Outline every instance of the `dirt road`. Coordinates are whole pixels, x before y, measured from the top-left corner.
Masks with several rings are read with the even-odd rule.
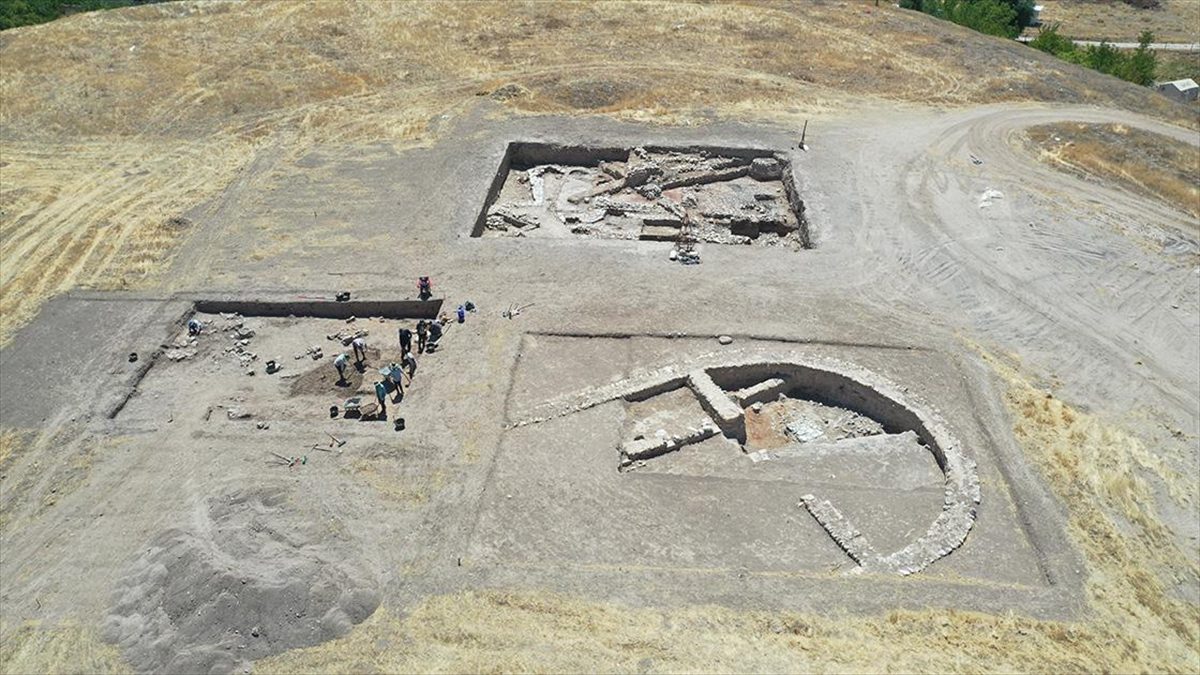
[[[1153,42],[1148,44],[1148,48],[1153,51],[1167,51],[1190,52],[1200,51],[1200,43],[1185,43]],[[1072,39],[1073,43],[1078,46],[1098,46],[1105,44],[1117,49],[1137,49],[1141,43],[1133,42],[1105,42],[1094,40]],[[1030,36],[1023,36],[1016,39],[1021,42],[1031,42],[1034,38]]]

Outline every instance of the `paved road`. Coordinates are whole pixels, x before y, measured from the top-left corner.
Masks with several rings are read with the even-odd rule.
[[[1156,51],[1170,51],[1193,52],[1200,51],[1200,43],[1150,43],[1150,49]],[[1140,44],[1136,42],[1109,42],[1109,44],[1118,49],[1136,49]],[[1072,40],[1074,44],[1081,46],[1099,46],[1102,41],[1086,40]],[[1033,40],[1033,36],[1022,36],[1017,38],[1018,41],[1027,43]]]

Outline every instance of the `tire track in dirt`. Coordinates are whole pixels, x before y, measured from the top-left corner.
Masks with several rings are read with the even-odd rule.
[[[938,305],[951,305],[969,327],[987,339],[1034,354],[1055,355],[1045,361],[1050,368],[1089,383],[1116,406],[1150,405],[1154,398],[1168,404],[1178,418],[1199,407],[1200,377],[1185,364],[1197,347],[1195,315],[1167,310],[1181,291],[1195,285],[1196,263],[1144,255],[1120,233],[1098,231],[1085,215],[1048,218],[1036,208],[1053,204],[1060,194],[1077,194],[1118,218],[1138,219],[1168,231],[1185,232],[1189,223],[1176,212],[1100,184],[1088,183],[1045,167],[1017,149],[1013,138],[1024,128],[1049,121],[1108,121],[1143,127],[1195,145],[1193,134],[1123,113],[1086,109],[977,112],[917,142],[929,142],[925,150],[901,163],[891,188],[899,191],[901,233],[878,233],[889,228],[862,228],[857,244],[874,255],[883,270],[900,266],[904,277],[863,287],[881,304],[897,293]],[[985,186],[1002,189],[1006,197],[983,209],[975,203]],[[965,160],[968,153],[986,159],[976,172]],[[1155,265],[1153,269],[1137,269],[1138,261]],[[1185,300],[1194,311],[1195,293]],[[888,250],[894,250],[894,262],[886,260]],[[1058,273],[1030,273],[1057,269]]]
[[[141,143],[96,141],[82,158],[73,156],[47,160],[37,170],[46,178],[33,188],[42,191],[47,183],[56,185],[38,204],[22,211],[23,220],[7,219],[3,254],[5,261],[20,261],[4,265],[0,294],[4,301],[4,339],[48,297],[78,284],[103,285],[143,278],[166,260],[176,239],[187,233],[164,228],[167,219],[187,208],[195,198],[220,187],[226,162],[220,159],[238,153],[238,146],[226,142],[217,156],[203,143]],[[39,161],[35,154],[14,153],[9,160],[15,171]],[[105,157],[104,169],[88,172],[94,157]]]

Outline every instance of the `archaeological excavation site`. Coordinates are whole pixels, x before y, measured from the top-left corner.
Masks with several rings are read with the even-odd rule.
[[[896,351],[875,345],[822,345],[776,339],[658,335],[590,335],[555,332],[525,334],[509,401],[505,433],[472,539],[473,558],[546,574],[564,563],[581,570],[614,565],[626,571],[623,583],[683,568],[710,580],[690,594],[715,598],[728,590],[710,575],[732,569],[763,576],[764,585],[752,592],[789,596],[814,590],[812,573],[845,580],[865,575],[892,594],[918,593],[899,580],[914,574],[925,578],[919,594],[948,583],[968,605],[972,586],[955,581],[971,577],[979,583],[1016,585],[1004,601],[1029,608],[1074,592],[1051,581],[1070,555],[1053,542],[1054,527],[1030,526],[1012,510],[1021,490],[995,462],[1009,449],[994,446],[974,415],[948,420],[939,410],[957,410],[975,394],[965,391],[953,357],[926,349]],[[546,505],[539,486],[579,497]],[[925,372],[921,380],[899,385],[887,372]],[[821,593],[844,600],[839,582],[822,587]],[[570,368],[568,354],[593,365],[582,372]]]
[[[773,246],[796,250],[811,248],[812,242],[790,161],[781,153],[742,148],[637,146],[630,148],[603,148],[514,141],[508,146],[472,236],[562,237]]]
[[[1196,110],[1018,43],[885,3],[847,2],[204,2],[182,0],[70,15],[39,26],[0,29],[0,660],[0,673],[257,673],[1200,672],[1200,228],[1195,220]],[[1056,3],[1047,7],[1123,8],[1125,3]]]

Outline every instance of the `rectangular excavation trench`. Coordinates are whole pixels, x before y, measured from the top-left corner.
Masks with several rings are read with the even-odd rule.
[[[797,188],[792,166],[784,153],[764,149],[698,145],[672,146],[601,147],[535,142],[512,142],[507,146],[470,236],[474,237],[581,238],[653,241],[687,241],[739,245],[771,246],[799,250],[813,247],[804,205]]]
[[[710,361],[711,337],[673,338],[662,335],[570,335],[530,333],[522,342],[506,404],[509,426],[495,460],[469,550],[474,561],[502,574],[572,584],[562,571],[619,569],[619,583],[659,594],[663,577],[678,585],[699,587],[796,607],[816,597],[874,608],[880,596],[916,606],[929,604],[978,609],[1016,608],[1048,616],[1068,616],[1078,609],[1077,562],[1039,487],[1027,481],[1010,481],[1000,465],[1023,461],[1012,442],[985,432],[991,414],[971,415],[981,407],[955,360],[937,351],[740,337],[738,350],[763,356],[754,366],[726,366]],[[935,431],[915,412],[867,382],[817,368],[791,370],[779,364],[804,364],[814,356],[854,362],[884,377],[915,372],[924,405],[954,419],[956,440],[977,461],[984,499],[974,527],[964,543],[920,573],[919,583],[883,575],[828,575],[828,569],[851,558],[812,517],[804,517],[800,499],[810,489],[868,537],[880,554],[889,554],[916,541],[937,522],[945,497],[942,487],[900,485],[894,477],[918,471],[898,454],[842,456],[838,475],[787,473],[802,463],[789,459],[755,463],[721,436],[669,454],[675,460],[652,471],[614,471],[619,449],[633,431],[629,403],[684,386],[687,374],[703,366],[721,390],[738,391],[772,379],[787,380],[789,395],[854,409],[880,422],[886,434],[911,429],[943,472],[947,461]],[[644,429],[665,428],[671,437],[698,427],[688,409],[676,416],[656,418]],[[731,570],[745,571],[733,589],[716,586]],[[601,366],[584,371],[561,366],[582,357]],[[622,399],[622,377],[646,385]],[[607,402],[589,406],[591,391],[613,391]],[[832,460],[808,457],[809,465],[834,470]],[[852,472],[851,461],[865,461],[862,474]],[[674,404],[641,411],[649,418]],[[559,403],[577,412],[556,415]],[[884,476],[877,484],[863,476]]]
[[[249,317],[284,317],[291,316],[317,318],[346,319],[353,317],[376,317],[388,319],[433,319],[437,317],[443,303],[443,299],[415,300],[355,300],[340,302],[331,300],[274,301],[269,300],[208,299],[195,301],[194,312],[213,314],[234,313]]]
[[[330,319],[345,320],[351,317],[402,320],[434,319],[439,315],[444,299],[414,300],[355,300],[340,302],[333,300],[263,300],[226,298],[222,299],[200,299],[193,302],[191,309],[174,321],[178,331],[195,314],[234,314],[252,318],[259,317],[270,318],[293,317],[303,319]],[[104,408],[104,416],[113,420],[122,412],[129,401],[138,391],[143,380],[163,356],[167,348],[161,347],[147,358],[143,359],[127,382],[123,384],[111,403]]]

